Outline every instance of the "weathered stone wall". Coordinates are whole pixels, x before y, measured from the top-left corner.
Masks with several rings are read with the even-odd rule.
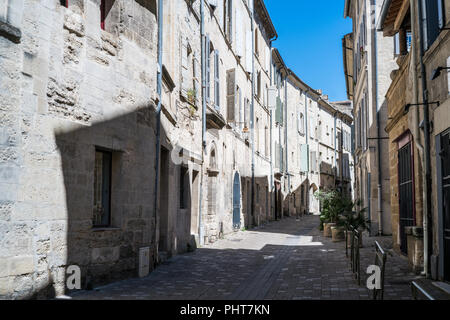
[[[155,246],[152,237],[155,222],[153,204],[154,158],[153,146],[155,142],[154,117],[150,114],[154,108],[156,64],[155,45],[155,16],[147,7],[134,10],[134,5],[115,0],[106,23],[106,32],[100,29],[99,1],[70,1],[68,10],[60,5],[58,1],[24,1],[23,16],[20,26],[22,38],[18,45],[0,36],[2,75],[1,106],[2,138],[2,184],[1,255],[2,271],[0,278],[1,296],[9,298],[41,297],[65,293],[65,268],[72,263],[81,266],[83,287],[108,281],[119,276],[136,275],[138,249],[143,246]],[[101,147],[113,151],[112,188],[112,228],[101,230],[92,229],[93,178],[95,147]],[[141,22],[132,26],[118,21],[125,16]],[[147,27],[144,33],[138,34],[137,25]]]

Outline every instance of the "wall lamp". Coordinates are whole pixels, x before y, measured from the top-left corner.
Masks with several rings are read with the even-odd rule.
[[[420,106],[427,105],[423,103],[419,103],[417,104],[406,104],[404,107],[404,115],[408,114],[409,110],[411,106]],[[440,104],[440,102],[438,101],[436,102],[429,102],[428,105],[436,104],[438,107]]]
[[[431,80],[434,80],[440,76],[442,71],[445,70],[450,70],[450,67],[439,67],[432,72]]]

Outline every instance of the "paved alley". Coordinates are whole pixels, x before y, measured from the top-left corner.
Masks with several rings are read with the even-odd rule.
[[[89,291],[80,292],[73,295],[74,299],[185,299],[191,300],[214,299],[252,300],[257,299],[370,299],[370,293],[365,286],[365,277],[363,276],[362,285],[358,286],[352,276],[346,256],[344,243],[332,243],[331,239],[323,237],[317,227],[318,223],[318,216],[308,216],[299,220],[289,218],[271,223],[263,227],[247,231],[239,231],[211,245],[198,249],[193,253],[176,256],[161,265],[146,278],[125,280]],[[407,260],[392,253],[388,255],[385,299],[411,299],[409,281],[415,277],[407,272]],[[361,270],[365,270],[373,260],[373,238],[364,238],[364,247],[361,251]],[[388,249],[389,238],[379,239]]]

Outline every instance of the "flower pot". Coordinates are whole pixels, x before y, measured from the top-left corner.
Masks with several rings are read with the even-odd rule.
[[[333,223],[324,223],[324,234],[323,232],[324,237],[332,237],[331,227],[335,226],[337,224]]]
[[[331,226],[332,240],[334,242],[338,242],[345,241],[345,235],[344,230],[342,227],[334,226],[332,228]]]

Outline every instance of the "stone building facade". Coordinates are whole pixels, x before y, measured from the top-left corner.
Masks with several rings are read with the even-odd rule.
[[[320,209],[313,193],[321,187],[319,147],[322,139],[315,133],[319,117],[342,128],[350,125],[351,118],[339,111],[286,67],[272,45],[277,35],[263,1],[191,0],[70,0],[64,1],[0,0],[0,297],[8,299],[43,298],[67,293],[67,281],[72,265],[81,269],[81,287],[85,289],[125,277],[144,276],[165,259],[214,241],[236,229],[253,227],[287,215],[318,213]],[[327,154],[341,154],[337,143],[328,137]],[[313,158],[310,150],[318,150]]]
[[[393,39],[397,43],[395,54],[398,68],[391,73],[392,83],[387,93],[389,120],[385,129],[389,133],[392,222],[395,247],[408,256],[412,269],[418,272],[424,271],[432,279],[450,281],[450,245],[448,232],[450,224],[448,178],[449,169],[450,87],[450,78],[447,71],[450,67],[450,4],[446,1],[393,1],[383,7],[383,18],[379,23],[386,39]]]
[[[377,22],[380,17],[383,0],[346,0],[344,16],[353,19],[353,32],[345,36],[343,40],[344,64],[348,96],[353,101],[353,112],[355,120],[355,148],[354,152],[355,162],[354,172],[355,178],[355,198],[360,199],[370,221],[371,235],[382,234],[388,235],[392,233],[391,226],[389,176],[388,145],[387,136],[383,131],[387,122],[387,106],[385,95],[391,82],[390,72],[395,69],[395,62],[393,53],[394,43],[392,39],[383,38],[382,33],[377,30]]]

